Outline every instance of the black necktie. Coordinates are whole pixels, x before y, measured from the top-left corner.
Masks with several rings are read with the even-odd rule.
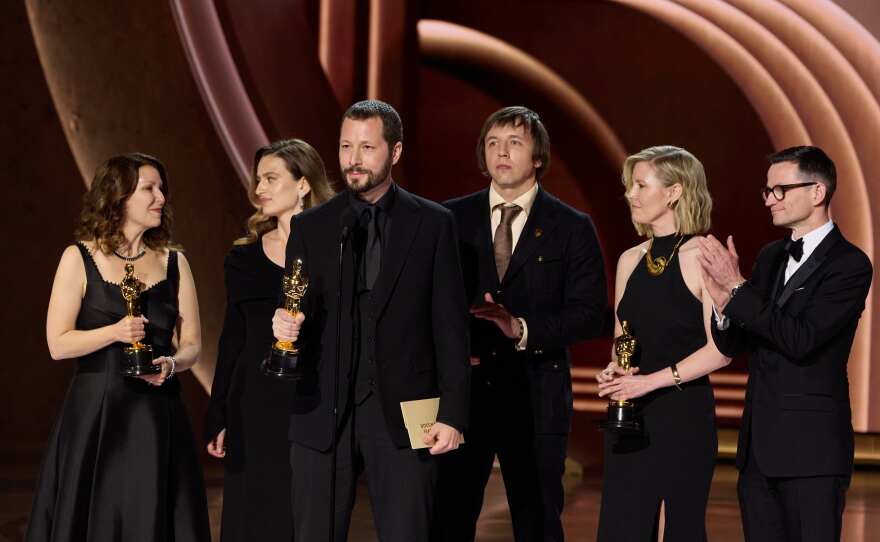
[[[381,242],[380,233],[378,225],[378,215],[379,209],[375,206],[370,205],[365,209],[362,216],[362,220],[366,221],[367,236],[364,254],[364,269],[365,285],[367,289],[372,290],[381,267]]]
[[[803,237],[795,241],[789,241],[789,242],[786,248],[788,253],[796,262],[800,261],[803,255]]]

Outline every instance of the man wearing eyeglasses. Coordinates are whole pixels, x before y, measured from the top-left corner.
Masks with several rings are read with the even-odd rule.
[[[761,193],[775,225],[791,229],[791,235],[763,247],[748,281],[739,272],[737,252],[730,236],[725,247],[711,235],[701,242],[701,259],[705,280],[716,307],[712,333],[719,350],[728,356],[750,351],[748,384],[737,453],[738,490],[746,541],[839,541],[845,498],[853,467],[853,436],[846,364],[872,278],[872,265],[864,253],[845,239],[828,214],[829,205],[836,187],[836,169],[830,158],[819,148],[803,146],[790,148],[771,155],[766,186]]]

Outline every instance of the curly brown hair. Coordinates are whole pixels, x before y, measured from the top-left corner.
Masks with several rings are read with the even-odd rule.
[[[112,157],[100,165],[96,171],[90,187],[83,198],[83,205],[74,234],[77,241],[94,241],[98,249],[107,255],[126,243],[122,230],[125,219],[125,204],[137,187],[140,167],[151,166],[157,170],[162,181],[161,190],[166,199],[162,212],[160,225],[145,232],[142,239],[144,244],[151,249],[158,250],[173,246],[171,233],[173,217],[172,209],[168,202],[169,196],[169,189],[165,167],[160,160],[147,154],[135,152]]]
[[[248,187],[248,198],[257,211],[247,220],[247,235],[234,241],[236,245],[250,244],[258,240],[266,233],[277,227],[277,218],[268,216],[262,213],[261,205],[256,194],[258,164],[264,156],[276,156],[284,160],[286,168],[296,180],[305,177],[308,181],[310,190],[302,199],[303,210],[319,205],[333,197],[335,192],[327,176],[324,164],[320,156],[314,148],[303,140],[292,138],[271,143],[258,149],[253,164],[253,174]]]

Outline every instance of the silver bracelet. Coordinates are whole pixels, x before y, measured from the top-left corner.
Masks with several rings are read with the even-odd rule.
[[[176,361],[174,357],[175,356],[168,356],[169,361],[170,360],[171,364],[171,368],[168,375],[167,375],[165,379],[169,379],[174,376],[176,368]]]
[[[744,280],[738,284],[733,287],[730,292],[730,299],[732,299],[747,282],[747,280]]]

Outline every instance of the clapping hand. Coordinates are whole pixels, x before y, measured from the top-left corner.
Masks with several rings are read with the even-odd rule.
[[[704,279],[704,283],[717,310],[723,310],[730,298],[730,291],[736,286],[746,281],[739,270],[739,259],[732,236],[728,236],[726,248],[712,234],[698,240],[700,251],[698,257],[701,266]]]

